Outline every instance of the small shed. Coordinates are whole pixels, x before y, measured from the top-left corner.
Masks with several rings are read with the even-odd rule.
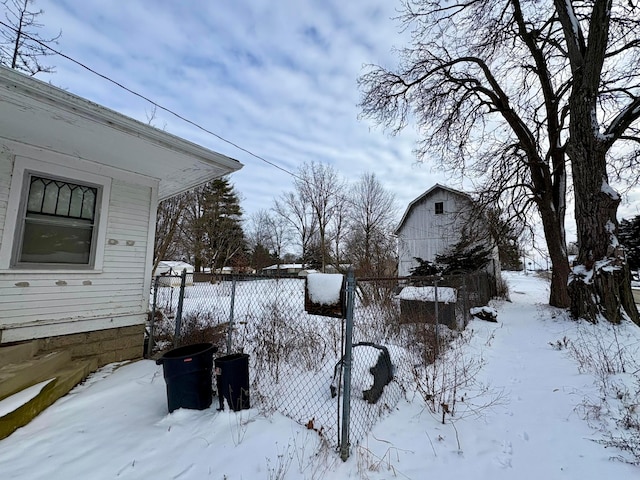
[[[450,287],[422,286],[408,286],[403,288],[397,297],[400,301],[400,318],[402,323],[420,323],[443,324],[452,329],[456,329],[457,325],[455,309],[457,301],[457,289]],[[436,301],[438,305],[438,317],[436,320]]]
[[[155,271],[155,275],[159,277],[159,286],[169,286],[173,287],[181,285],[181,275],[186,268],[187,273],[185,281],[185,285],[192,286],[194,281],[194,272],[195,270],[193,266],[185,262],[179,261],[160,261]]]

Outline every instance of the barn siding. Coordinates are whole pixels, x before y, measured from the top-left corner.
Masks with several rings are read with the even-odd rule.
[[[463,213],[468,209],[468,202],[464,197],[440,188],[438,188],[416,203],[407,214],[398,235],[399,265],[399,276],[409,275],[411,269],[418,265],[414,258],[421,258],[427,261],[433,261],[437,255],[442,253],[460,239],[458,233],[463,222]],[[435,206],[436,202],[443,202],[444,214],[435,215]]]
[[[144,322],[148,308],[148,293],[144,290],[148,244],[152,202],[152,188],[112,178],[102,271],[81,273],[64,271],[31,273],[27,272],[12,272],[0,274],[0,328],[11,326],[23,331],[33,331],[39,324],[46,325],[47,335],[54,331],[63,334],[103,328],[119,327]],[[3,152],[0,156],[0,229],[4,226],[13,164],[9,155]],[[11,340],[11,334],[7,329],[2,338],[3,343]]]

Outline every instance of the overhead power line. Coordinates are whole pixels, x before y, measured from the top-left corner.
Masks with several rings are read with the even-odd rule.
[[[299,181],[319,190],[325,190],[323,186],[314,185],[305,178],[247,149],[234,142],[229,140],[209,129],[163,105],[115,80],[104,74],[99,72],[80,61],[54,48],[42,41],[23,32],[19,32],[16,28],[0,20],[0,25],[10,29],[17,33],[49,50],[55,54],[77,65],[95,75],[113,84],[119,88],[147,102],[157,108],[220,140],[249,155],[287,174]],[[339,199],[352,205],[356,204],[346,195],[336,195]]]
[[[133,95],[142,99],[159,109],[166,112],[206,133],[207,133],[245,153],[264,162],[269,165],[280,170],[293,177],[302,180],[299,176],[287,169],[233,142],[176,112],[158,103],[146,96],[95,70],[83,63],[59,51],[42,41],[23,32],[19,32],[16,28],[0,20],[0,25],[6,27],[51,51],[97,76],[111,83]]]

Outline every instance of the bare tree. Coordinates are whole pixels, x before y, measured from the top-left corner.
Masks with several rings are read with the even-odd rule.
[[[344,183],[339,177],[337,171],[330,165],[317,162],[304,163],[299,169],[297,176],[294,181],[296,191],[299,192],[299,197],[307,199],[310,205],[317,227],[321,257],[321,267],[324,272],[330,256],[329,251],[328,233],[335,216],[337,205],[342,201],[344,194]]]
[[[570,113],[566,151],[571,161],[575,199],[578,251],[577,264],[569,288],[572,301],[571,308],[573,315],[595,320],[601,314],[611,321],[618,323],[625,313],[639,325],[640,319],[630,287],[630,272],[623,248],[619,246],[617,212],[621,197],[609,184],[609,171],[612,166],[619,166],[618,155],[623,159],[623,164],[637,169],[640,164],[640,71],[640,4],[629,1],[595,0],[583,3],[555,0],[556,10],[566,47],[566,56],[572,79],[568,95],[567,107]],[[614,149],[622,144],[630,150],[626,155]]]
[[[317,231],[317,222],[312,210],[311,204],[308,198],[304,196],[302,192],[296,190],[282,194],[279,198],[275,200],[273,210],[275,214],[289,224],[295,234],[291,235],[293,241],[298,244],[301,250],[301,257],[304,258],[310,246],[312,239]]]
[[[4,7],[6,22],[0,23],[0,63],[33,76],[41,72],[54,73],[54,67],[42,64],[40,59],[55,54],[45,46],[50,43],[56,44],[61,35],[61,31],[56,36],[49,38],[42,37],[36,30],[44,26],[36,20],[45,12],[41,9],[34,11],[29,9],[35,0],[5,0],[1,2]]]
[[[250,224],[248,240],[250,248],[255,251],[256,249],[263,248],[280,261],[282,257],[284,248],[289,245],[291,238],[291,225],[289,221],[274,212],[262,209],[252,215],[250,219]]]
[[[339,200],[335,206],[334,213],[330,228],[329,235],[331,237],[333,262],[337,270],[340,271],[344,254],[345,242],[348,235],[348,222],[350,213],[352,206],[350,202]]]
[[[154,247],[154,260],[153,269],[154,273],[160,261],[168,259],[177,259],[181,254],[178,240],[179,238],[180,226],[189,197],[189,193],[184,193],[165,200],[159,203],[157,211]]]
[[[395,197],[392,192],[386,191],[374,173],[365,173],[354,186],[350,189],[349,202],[351,206],[350,214],[348,252],[359,274],[366,275],[381,275],[385,274],[384,268],[394,256],[396,250],[393,235],[394,222],[397,216],[395,205]]]
[[[261,246],[267,249],[266,245],[268,241],[269,234],[268,229],[268,219],[269,215],[267,210],[260,210],[250,215],[248,220],[248,224],[245,229],[247,236],[247,242],[248,246],[252,251]]]
[[[429,0],[404,0],[400,20],[412,33],[412,45],[401,50],[401,63],[396,72],[375,66],[361,78],[363,113],[398,132],[414,115],[424,135],[418,149],[421,159],[438,152],[446,166],[472,178],[476,177],[483,200],[506,204],[523,220],[533,205],[540,216],[553,269],[550,302],[554,306],[571,307],[573,314],[594,320],[601,314],[611,321],[618,321],[624,312],[638,323],[639,315],[632,302],[626,262],[616,240],[619,197],[609,185],[608,168],[638,167],[638,118],[640,114],[640,71],[637,67],[640,47],[640,9],[633,1],[591,0],[581,2],[569,0],[457,0],[445,3]],[[567,160],[571,160],[576,206],[580,266],[571,271],[567,258],[564,226],[566,206]],[[613,157],[612,147],[626,141],[628,153]]]

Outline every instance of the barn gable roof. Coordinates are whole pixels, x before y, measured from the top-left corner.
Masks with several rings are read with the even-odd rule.
[[[432,195],[435,191],[440,190],[444,190],[456,195],[463,197],[468,200],[472,202],[472,198],[466,193],[437,183],[422,194],[409,203],[409,204],[403,215],[401,220],[397,228],[395,229],[394,234],[398,235],[410,213],[414,207],[422,202],[426,198]]]

